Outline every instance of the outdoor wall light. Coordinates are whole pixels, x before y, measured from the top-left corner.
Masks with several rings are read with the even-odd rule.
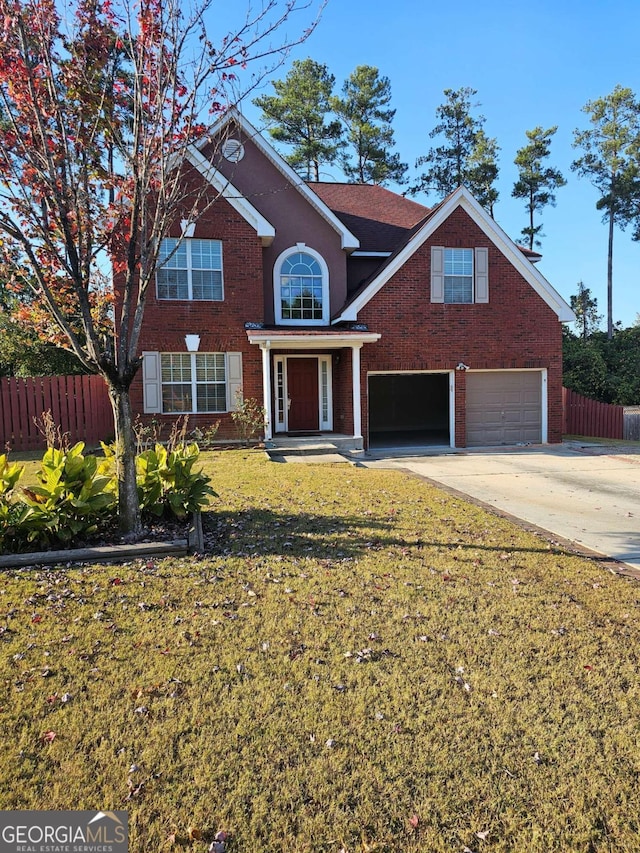
[[[469,369],[468,365],[461,361],[456,367],[455,369],[459,371],[466,371]]]
[[[185,341],[186,347],[188,352],[197,352],[199,348],[200,342],[200,336],[196,334],[186,334],[185,337]]]

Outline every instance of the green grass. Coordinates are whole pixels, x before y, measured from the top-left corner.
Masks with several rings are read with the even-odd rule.
[[[228,850],[249,853],[383,850],[410,853],[449,851],[630,851],[640,850],[639,637],[640,589],[636,581],[611,574],[603,565],[564,552],[502,519],[398,472],[335,466],[277,465],[256,451],[233,451],[203,455],[220,498],[205,522],[217,539],[207,558],[6,572],[0,580],[0,732],[0,808],[128,808],[131,852],[206,848],[216,830],[232,833]],[[204,839],[189,842],[189,827],[200,829]]]

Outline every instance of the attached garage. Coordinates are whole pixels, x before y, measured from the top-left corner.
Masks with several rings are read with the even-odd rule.
[[[369,435],[370,446],[450,445],[450,373],[407,373],[369,374],[368,381]]]
[[[469,372],[466,376],[466,446],[515,445],[521,443],[541,443],[543,439],[543,374],[540,370],[525,371],[503,371]]]

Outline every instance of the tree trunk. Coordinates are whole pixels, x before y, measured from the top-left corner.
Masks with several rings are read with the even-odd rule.
[[[108,390],[114,416],[116,455],[116,467],[118,483],[118,507],[119,525],[121,532],[133,539],[139,537],[142,531],[139,502],[136,483],[136,448],[129,389],[116,386],[109,382]]]
[[[533,192],[530,192],[529,206],[530,222],[529,248],[532,252],[534,248],[534,209]]]
[[[614,227],[614,212],[612,203],[609,212],[609,226],[608,249],[607,272],[607,337],[610,341],[613,336],[613,284],[612,280],[613,276],[613,249]]]

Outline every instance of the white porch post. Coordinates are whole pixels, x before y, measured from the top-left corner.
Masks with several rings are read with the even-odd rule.
[[[271,407],[271,377],[270,354],[270,341],[260,342],[260,347],[262,354],[263,399],[263,404],[265,412],[264,429],[264,437],[266,441],[272,439],[272,434],[270,413]]]
[[[353,406],[353,424],[354,438],[358,439],[362,439],[361,406],[361,390],[360,367],[360,350],[363,343],[352,345],[352,384]]]

